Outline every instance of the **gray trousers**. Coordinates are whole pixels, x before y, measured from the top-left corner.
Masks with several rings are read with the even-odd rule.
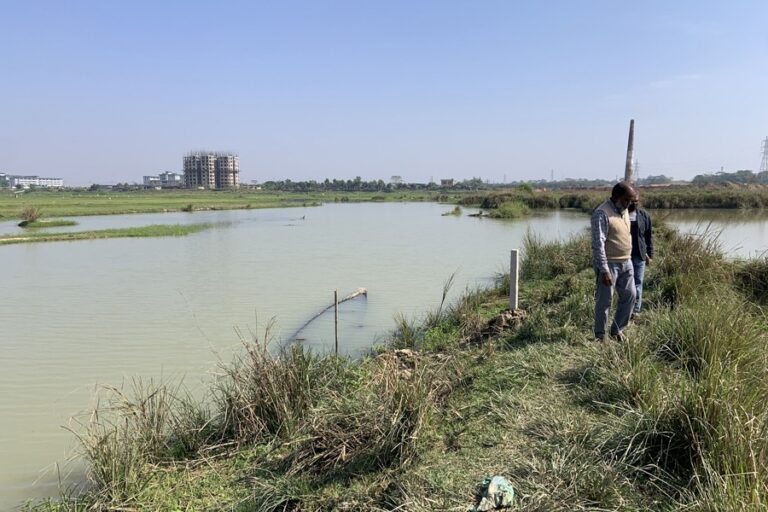
[[[631,260],[617,263],[608,262],[608,266],[613,282],[611,286],[604,285],[600,277],[601,271],[595,268],[596,279],[594,335],[598,338],[604,338],[606,331],[606,326],[609,319],[614,287],[619,297],[616,313],[610,329],[610,335],[616,335],[622,331],[629,322],[636,300],[636,293],[633,268]]]

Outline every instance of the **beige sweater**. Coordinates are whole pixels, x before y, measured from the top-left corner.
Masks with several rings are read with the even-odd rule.
[[[623,262],[631,259],[632,243],[631,232],[629,216],[626,210],[621,214],[617,213],[615,209],[608,200],[599,207],[606,215],[608,219],[608,231],[605,243],[605,249],[606,257],[609,262]]]

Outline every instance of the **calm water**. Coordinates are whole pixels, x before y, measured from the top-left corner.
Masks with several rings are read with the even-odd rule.
[[[723,250],[728,257],[746,258],[764,255],[768,249],[768,211],[752,210],[696,210],[651,210],[652,218],[663,218],[683,231],[691,233],[704,233],[710,231],[716,233]]]
[[[76,479],[64,464],[74,448],[73,435],[61,427],[87,410],[99,385],[128,383],[132,377],[181,379],[190,387],[202,389],[219,360],[228,361],[241,344],[234,330],[262,332],[268,320],[275,318],[277,339],[289,337],[295,329],[331,302],[335,288],[342,296],[362,286],[369,290],[369,297],[340,306],[340,344],[344,352],[356,356],[393,328],[393,315],[417,316],[440,302],[443,284],[455,271],[454,297],[466,287],[486,284],[508,265],[509,250],[518,247],[528,227],[548,239],[563,238],[588,226],[587,216],[568,212],[545,213],[523,221],[507,222],[439,215],[452,207],[429,204],[368,204],[329,205],[317,208],[91,217],[78,218],[77,230],[169,223],[215,222],[212,230],[181,238],[120,239],[0,246],[3,292],[0,296],[2,356],[0,360],[0,509],[8,510],[25,498],[57,494],[57,462],[65,481]],[[316,350],[329,350],[333,345],[333,314],[322,317],[300,335]],[[16,232],[13,223],[2,223],[0,233]]]

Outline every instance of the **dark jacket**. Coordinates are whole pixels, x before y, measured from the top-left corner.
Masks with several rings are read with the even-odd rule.
[[[643,259],[647,256],[654,258],[654,250],[652,240],[652,224],[650,215],[646,210],[637,208],[637,232],[636,237],[633,229],[633,246],[638,249],[640,257]]]

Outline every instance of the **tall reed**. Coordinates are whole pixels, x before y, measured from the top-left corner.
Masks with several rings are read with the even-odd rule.
[[[768,356],[765,350],[768,339],[764,320],[756,309],[733,289],[732,265],[724,259],[715,233],[706,231],[687,236],[674,232],[663,233],[665,252],[650,278],[661,291],[672,289],[674,293],[648,312],[628,343],[618,347],[602,347],[593,367],[595,398],[612,404],[625,426],[604,447],[607,454],[617,457],[644,477],[649,476],[675,490],[678,507],[700,510],[755,510],[768,508],[768,417],[764,406],[768,391]]]
[[[307,412],[326,391],[338,385],[345,375],[346,365],[343,360],[319,355],[306,350],[300,345],[294,344],[274,355],[269,351],[266,343],[244,343],[244,354],[237,357],[235,361],[222,367],[223,375],[214,392],[214,400],[222,417],[221,426],[224,437],[239,443],[254,441],[268,441],[275,438],[286,438],[297,431]]]
[[[80,429],[75,430],[88,466],[88,476],[93,485],[97,504],[121,504],[135,499],[149,482],[148,465],[168,460],[189,456],[216,436],[212,428],[210,413],[201,405],[179,391],[181,387],[135,379],[127,390],[111,387],[105,388],[105,401],[100,403]]]

